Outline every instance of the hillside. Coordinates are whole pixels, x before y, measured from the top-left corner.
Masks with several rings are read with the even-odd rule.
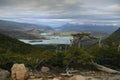
[[[12,53],[18,53],[22,54],[26,53],[30,53],[34,47],[31,46],[31,45],[23,43],[23,42],[18,41],[18,40],[7,36],[2,34],[0,34],[0,54],[3,54],[11,52]],[[7,52],[8,51],[10,52]]]
[[[39,25],[24,23],[14,22],[10,21],[0,20],[0,33],[8,35],[14,38],[19,38],[17,39],[24,38],[22,39],[29,38],[27,39],[32,38],[40,38],[39,32],[43,32],[52,31],[53,29],[51,27],[43,25]]]
[[[108,41],[113,42],[119,44],[120,42],[120,28],[117,30],[108,37],[105,41]]]
[[[17,31],[10,31],[4,30],[0,30],[0,33],[7,35],[14,38],[21,39],[33,39],[40,38],[40,37],[37,33],[33,35],[34,34],[29,34],[25,32]]]
[[[12,65],[15,63],[24,63],[26,65],[30,65],[36,63],[36,59],[37,59],[36,55],[39,57],[37,54],[39,54],[41,51],[41,49],[39,49],[31,45],[23,43],[23,42],[18,41],[18,40],[2,34],[0,34],[0,63],[1,61],[0,65],[0,69],[1,68],[5,69],[10,70]]]

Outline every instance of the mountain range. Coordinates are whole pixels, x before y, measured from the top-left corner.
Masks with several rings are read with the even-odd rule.
[[[88,24],[74,24],[68,23],[66,24],[65,24],[55,29],[59,30],[57,31],[66,32],[90,32],[94,35],[96,36],[97,34],[97,36],[100,35],[109,35],[114,32],[114,31],[118,29],[118,26],[112,25],[102,25]]]
[[[43,25],[39,25],[24,23],[14,22],[10,21],[0,20],[0,33],[8,35],[15,38],[25,38],[23,39],[27,38],[31,39],[29,38],[40,38],[40,37],[39,33],[42,32],[48,32],[52,30],[54,30],[49,26]]]
[[[119,27],[115,25],[103,25],[87,24],[77,24],[67,23],[59,27],[55,28],[51,28],[50,26],[44,25],[39,25],[26,23],[22,23],[10,21],[0,20],[0,33],[7,35],[9,35],[11,37],[19,39],[30,39],[41,38],[40,34],[39,36],[40,32],[46,32],[55,31],[55,29],[60,32],[91,32],[92,35],[97,36],[107,36],[109,35],[118,29]]]

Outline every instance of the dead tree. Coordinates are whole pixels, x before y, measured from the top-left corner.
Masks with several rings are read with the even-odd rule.
[[[120,71],[115,70],[101,65],[96,63],[92,60],[92,64],[99,70],[102,71],[109,73],[113,73],[120,74]]]
[[[101,38],[100,36],[99,41],[99,47],[101,47],[102,36]]]
[[[74,46],[76,46],[81,47],[82,43],[82,41],[84,41],[86,39],[98,39],[95,37],[90,35],[90,33],[88,33],[82,32],[82,33],[70,34],[73,36],[73,40],[71,41],[71,45]]]

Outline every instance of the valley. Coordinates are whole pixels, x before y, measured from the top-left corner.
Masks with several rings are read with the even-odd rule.
[[[95,62],[105,66],[108,68],[118,70],[119,72],[119,66],[120,50],[119,45],[120,35],[119,37],[120,29],[118,27],[113,30],[113,34],[111,30],[108,35],[100,30],[100,33],[95,35],[94,36],[93,32],[85,31],[60,31],[53,29],[49,28],[48,30],[40,28],[32,27],[24,28],[15,28],[17,27],[12,28],[4,27],[0,27],[0,61],[3,63],[0,63],[0,67],[2,70],[6,70],[10,71],[14,64],[18,63],[18,65],[20,64],[24,64],[25,66],[31,70],[27,71],[29,72],[29,78],[28,80],[34,75],[34,79],[39,78],[44,78],[44,76],[39,77],[35,75],[39,75],[44,74],[47,80],[48,74],[45,73],[39,73],[44,66],[50,69],[52,73],[57,74],[57,76],[60,76],[67,79],[72,78],[68,73],[67,70],[68,68],[68,71],[73,71],[74,73],[74,69],[81,72],[77,72],[77,75],[81,76],[81,75],[87,79],[91,78],[92,79],[101,79],[101,78],[105,79],[109,76],[109,79],[115,78],[115,79],[119,78],[119,75],[114,75],[111,73],[108,74],[103,72],[96,67],[91,60],[94,60]],[[53,75],[49,74],[51,77],[55,78]],[[65,77],[62,75],[66,75],[70,77]],[[72,75],[76,76],[76,74],[72,73]],[[102,75],[105,74],[105,76]],[[31,73],[32,70],[32,75]]]
[[[120,0],[0,0],[0,80],[120,80]]]

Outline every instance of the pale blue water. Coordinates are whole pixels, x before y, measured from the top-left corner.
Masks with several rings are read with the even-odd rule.
[[[42,39],[36,39],[33,41],[37,41],[35,42],[29,42],[32,41],[32,40],[23,39],[19,39],[20,41],[30,44],[34,45],[41,44],[70,44],[70,40],[72,40],[72,36],[44,36],[48,39],[43,39],[42,42],[40,42],[38,41]],[[47,34],[42,34],[45,35]]]

